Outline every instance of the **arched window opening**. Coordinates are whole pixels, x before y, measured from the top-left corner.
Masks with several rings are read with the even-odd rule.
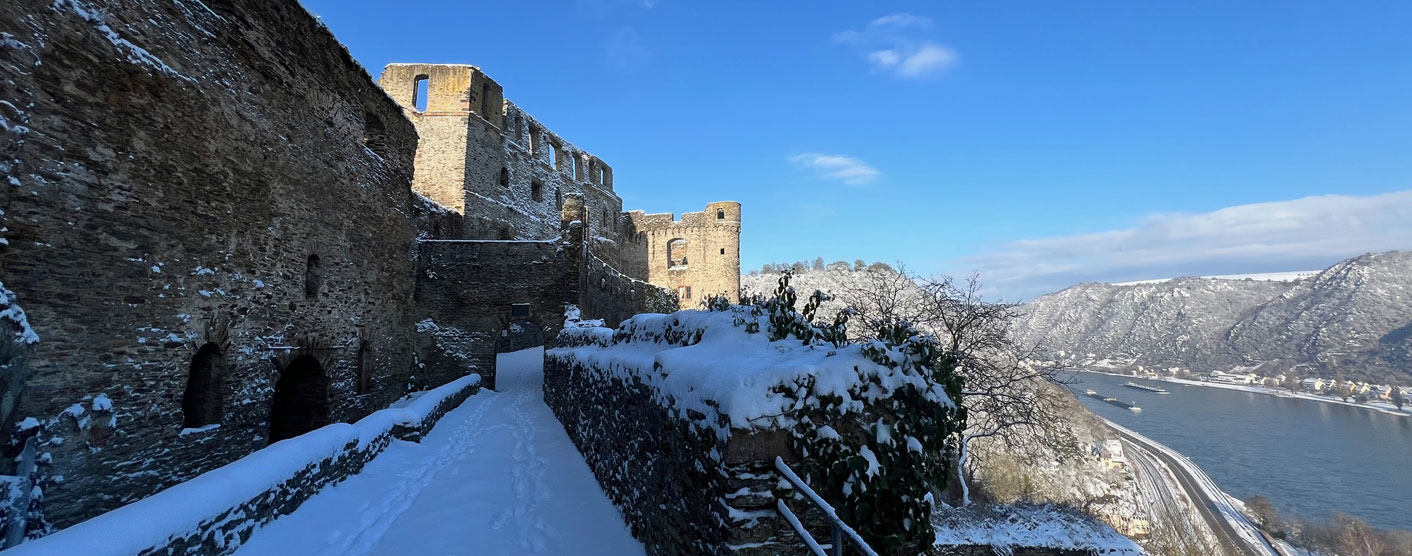
[[[508,227],[501,227],[499,230],[498,240],[513,240],[513,234]]]
[[[500,170],[498,182],[500,186],[508,188],[510,185],[510,177],[508,169],[509,168],[503,167]]]
[[[356,356],[357,390],[357,394],[365,394],[371,391],[371,372],[372,362],[370,342],[365,338],[360,338]]]
[[[429,78],[427,75],[417,75],[414,79],[413,106],[416,111],[421,112],[425,112],[428,106]]]
[[[310,254],[306,262],[305,283],[304,291],[307,299],[314,299],[318,296],[322,283],[322,273],[319,257],[315,254]]]
[[[301,435],[328,424],[328,381],[323,366],[317,358],[308,354],[299,354],[280,370],[280,376],[276,384],[271,407],[269,443],[271,443]]]
[[[190,364],[188,378],[182,401],[183,421],[183,428],[197,428],[221,422],[223,415],[223,403],[222,396],[224,379],[229,369],[221,345],[215,342],[208,342],[198,349]]]
[[[538,202],[543,200],[543,183],[536,179],[532,181],[531,188],[531,194],[532,200]]]
[[[386,142],[387,140],[386,129],[381,119],[376,115],[370,112],[365,112],[364,117],[364,125],[363,144],[370,151],[382,158],[386,158],[387,148]]]
[[[688,265],[687,254],[687,249],[688,243],[686,239],[677,238],[668,242],[668,268],[684,268]]]

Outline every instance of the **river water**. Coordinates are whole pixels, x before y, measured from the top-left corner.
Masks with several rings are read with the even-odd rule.
[[[1265,495],[1280,512],[1320,518],[1339,512],[1359,517],[1376,527],[1412,530],[1412,418],[1344,405],[1212,387],[1188,385],[1081,372],[1072,388],[1082,404],[1096,413],[1173,448],[1197,463],[1225,491],[1243,500],[1254,495]],[[1138,405],[1143,410],[1139,414],[1083,395],[1085,388]],[[1172,394],[1160,395],[1122,386],[1129,381],[1166,388]]]

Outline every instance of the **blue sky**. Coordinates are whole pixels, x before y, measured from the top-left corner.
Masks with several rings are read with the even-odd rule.
[[[1366,251],[1412,248],[1412,37],[1412,2],[897,2],[680,2],[672,0],[584,0],[566,3],[303,0],[374,74],[390,62],[467,63],[480,66],[505,87],[505,95],[572,142],[609,162],[626,208],[683,213],[718,199],[744,202],[743,267],[801,259],[901,261],[923,273],[979,271],[994,295],[1024,299],[1078,282],[1314,269]]]

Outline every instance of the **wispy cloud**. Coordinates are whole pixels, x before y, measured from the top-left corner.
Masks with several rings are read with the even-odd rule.
[[[1081,282],[1110,282],[1171,277],[1321,269],[1341,259],[1369,252],[1412,248],[1412,190],[1368,196],[1326,195],[1283,201],[1239,205],[1204,213],[1149,214],[1135,227],[1088,234],[1033,239],[1011,242],[993,253],[961,259],[956,266],[978,270],[993,292],[1009,298],[1030,298]]]
[[[643,42],[634,28],[630,27],[620,27],[603,42],[604,54],[604,63],[608,68],[620,71],[632,71],[643,67],[649,64],[651,60],[651,52]]]
[[[927,17],[903,13],[899,13],[880,17],[869,22],[868,26],[872,28],[883,27],[914,27],[927,28],[931,26],[932,20]]]
[[[612,9],[622,5],[626,5],[638,7],[645,9],[650,9],[656,6],[656,0],[576,0],[576,4],[581,8],[593,10],[603,10]]]
[[[959,56],[955,50],[930,39],[918,36],[918,32],[931,28],[931,18],[903,13],[880,17],[869,22],[860,30],[847,30],[834,33],[832,38],[836,43],[848,45],[859,51],[874,69],[904,78],[913,79],[935,76],[955,66],[959,60]]]
[[[892,71],[901,77],[914,78],[937,74],[953,66],[957,60],[957,55],[953,50],[936,43],[925,41],[914,48],[904,49],[887,49],[870,52],[868,56],[869,61],[877,68]]]
[[[836,180],[847,185],[864,185],[872,182],[881,172],[859,159],[853,157],[837,155],[828,155],[816,153],[802,153],[791,157],[790,160],[799,167],[808,169],[825,178]]]

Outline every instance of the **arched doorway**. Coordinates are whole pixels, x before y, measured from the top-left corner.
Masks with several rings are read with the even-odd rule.
[[[215,342],[208,342],[200,347],[190,363],[188,380],[183,395],[182,403],[184,428],[196,428],[220,423],[223,416],[223,403],[222,396],[224,379],[227,372],[227,364],[222,348]]]
[[[328,424],[329,419],[328,396],[329,382],[324,369],[318,358],[308,354],[300,354],[293,358],[280,372],[280,376],[276,384],[271,409],[269,443],[275,442],[300,435]]]

